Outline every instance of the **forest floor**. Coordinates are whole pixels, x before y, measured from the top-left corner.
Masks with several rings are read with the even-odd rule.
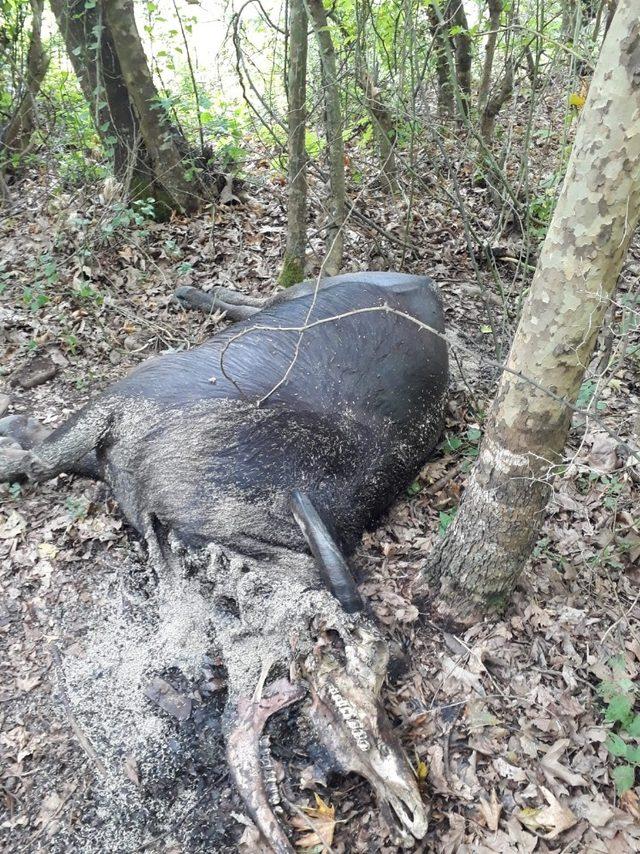
[[[504,615],[458,634],[446,630],[411,602],[410,584],[434,540],[450,521],[476,453],[497,373],[485,357],[493,355],[492,331],[508,336],[522,286],[512,275],[513,244],[494,261],[509,287],[501,296],[485,258],[478,261],[484,300],[466,246],[463,222],[435,181],[413,201],[413,227],[404,234],[405,205],[372,190],[357,194],[370,223],[355,219],[347,230],[345,269],[396,269],[429,273],[442,288],[449,329],[461,345],[444,437],[433,459],[376,530],[366,536],[354,561],[364,594],[387,633],[400,642],[410,658],[409,670],[384,688],[384,701],[420,778],[431,815],[429,834],[416,850],[440,852],[627,852],[640,850],[640,788],[616,794],[613,771],[621,764],[604,745],[610,731],[619,731],[615,704],[633,705],[640,666],[640,520],[638,516],[640,465],[625,452],[624,441],[638,431],[639,365],[632,346],[603,334],[594,366],[607,348],[620,356],[595,384],[598,421],[575,418],[563,473],[558,476],[544,531],[529,567]],[[0,846],[4,852],[215,852],[256,850],[223,763],[219,718],[224,699],[224,674],[212,648],[193,672],[148,672],[154,646],[138,619],[145,602],[132,581],[144,558],[103,486],[62,475],[51,483],[0,489],[0,706],[3,809],[0,819]],[[103,199],[51,188],[46,172],[25,180],[0,229],[3,251],[0,305],[0,410],[31,413],[55,426],[92,396],[150,354],[198,343],[222,326],[224,318],[184,312],[170,301],[176,285],[223,285],[251,294],[273,293],[285,234],[284,188],[265,164],[255,172],[242,201],[162,225],[134,219]],[[403,846],[387,834],[367,783],[349,776],[316,787],[327,808],[321,818],[334,852],[399,851]],[[478,222],[489,192],[459,172],[460,192]],[[635,249],[623,272],[623,293],[637,291],[640,255]],[[34,359],[53,376],[45,383],[26,390],[14,381],[35,374]],[[273,748],[294,777],[301,771],[283,746],[279,755],[275,728]],[[125,660],[132,669],[127,683],[114,683],[112,670]],[[315,806],[312,793],[297,780],[298,807]],[[313,851],[313,838],[296,835],[297,842]]]

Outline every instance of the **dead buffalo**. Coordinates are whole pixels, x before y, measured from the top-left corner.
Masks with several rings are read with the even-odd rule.
[[[149,559],[160,577],[188,573],[206,580],[216,640],[229,676],[224,726],[229,764],[240,794],[262,834],[276,852],[292,852],[291,844],[273,809],[279,797],[260,736],[268,717],[297,702],[339,767],[368,778],[383,808],[417,839],[425,836],[427,819],[415,778],[378,700],[388,657],[383,637],[365,611],[346,561],[364,532],[417,474],[438,438],[448,380],[447,350],[442,338],[428,329],[444,329],[438,290],[428,278],[394,273],[361,273],[301,284],[265,307],[249,306],[244,318],[193,350],[168,354],[142,364],[50,434],[25,415],[0,420],[0,481],[41,480],[69,471],[100,478],[108,484],[128,521],[146,540]]]

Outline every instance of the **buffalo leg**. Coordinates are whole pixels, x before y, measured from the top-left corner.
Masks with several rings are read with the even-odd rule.
[[[209,314],[217,310],[225,312],[227,319],[235,322],[246,319],[259,311],[264,305],[264,301],[239,294],[229,289],[221,287],[215,288],[209,293],[190,286],[183,286],[176,290],[173,298],[184,308],[197,310]]]
[[[71,418],[67,423],[46,435],[46,428],[26,416],[10,416],[0,420],[0,436],[13,441],[8,446],[0,447],[0,482],[14,482],[27,478],[34,481],[44,481],[64,472],[99,478],[99,468],[95,454],[95,449],[108,433],[112,418],[111,408],[92,405]]]

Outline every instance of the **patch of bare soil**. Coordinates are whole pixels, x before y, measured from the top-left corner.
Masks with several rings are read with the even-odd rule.
[[[604,337],[593,367],[590,399],[602,423],[576,419],[570,449],[534,560],[503,617],[460,633],[434,622],[411,602],[410,585],[432,542],[454,513],[475,455],[497,371],[490,361],[494,331],[509,336],[522,282],[498,295],[490,265],[479,259],[481,291],[468,256],[463,224],[436,183],[414,203],[412,233],[403,231],[407,207],[367,190],[357,196],[372,223],[354,219],[347,233],[347,269],[393,268],[430,273],[441,285],[450,327],[459,345],[446,434],[436,455],[376,532],[366,536],[356,560],[363,590],[379,619],[406,654],[405,666],[391,673],[384,697],[432,808],[429,835],[415,850],[447,852],[623,852],[640,850],[638,787],[618,797],[611,774],[618,763],[604,745],[616,723],[606,718],[607,699],[615,689],[634,697],[640,663],[638,465],[623,443],[637,428],[639,397],[637,338]],[[206,602],[188,585],[160,596],[141,552],[103,486],[63,476],[45,485],[0,488],[0,663],[1,781],[4,811],[0,821],[0,845],[5,852],[198,852],[256,851],[254,839],[225,767],[219,720],[225,697],[224,672],[209,639]],[[264,173],[241,204],[163,225],[119,221],[112,205],[70,193],[42,196],[46,175],[24,183],[19,204],[0,226],[5,252],[0,323],[3,352],[0,406],[11,412],[29,412],[54,425],[133,365],[158,351],[191,346],[218,329],[223,318],[184,313],[169,302],[175,286],[221,284],[256,294],[273,292],[284,232],[283,188]],[[291,795],[309,819],[338,852],[397,851],[402,847],[387,834],[366,783],[354,777],[315,782],[294,715],[274,720],[271,739],[276,758],[293,780]],[[26,387],[12,380],[37,357],[49,359],[56,367],[44,384]],[[464,197],[480,222],[488,191],[460,173]],[[621,298],[637,293],[637,262],[632,258],[625,271]],[[308,827],[292,836],[309,850],[323,849]],[[517,246],[493,261],[507,280]],[[623,303],[612,307],[608,331],[626,315]],[[603,423],[620,434],[620,442],[605,433]],[[607,348],[616,358],[599,368]]]

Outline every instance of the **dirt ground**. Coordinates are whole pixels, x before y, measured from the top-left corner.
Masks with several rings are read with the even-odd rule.
[[[436,188],[415,203],[413,233],[403,236],[403,204],[359,194],[372,226],[356,220],[347,232],[347,269],[399,269],[429,273],[440,285],[453,338],[466,348],[458,353],[445,434],[436,455],[376,531],[367,535],[354,561],[363,591],[384,628],[408,653],[410,668],[384,686],[385,703],[420,779],[432,815],[428,836],[415,850],[442,852],[630,852],[640,850],[640,787],[618,796],[612,774],[619,763],[604,743],[617,724],[607,719],[607,703],[617,691],[635,700],[640,659],[640,572],[639,463],[625,451],[624,440],[639,434],[640,370],[632,325],[625,345],[615,334],[625,309],[614,305],[593,366],[599,422],[576,416],[566,459],[533,560],[504,616],[457,634],[436,623],[410,601],[409,584],[458,503],[475,456],[497,372],[484,358],[492,353],[492,330],[509,333],[520,293],[516,285],[499,297],[488,265],[479,262],[485,298],[477,285],[459,219]],[[241,802],[232,789],[222,754],[220,715],[224,702],[224,671],[200,618],[206,605],[190,590],[180,591],[182,610],[149,608],[150,584],[142,552],[103,485],[62,475],[46,485],[0,486],[0,752],[0,848],[6,852],[221,852],[253,849]],[[195,345],[225,322],[180,310],[169,299],[177,284],[224,285],[252,294],[273,292],[284,231],[283,187],[264,169],[238,203],[163,225],[117,221],[106,200],[48,187],[46,174],[30,177],[0,228],[3,251],[0,305],[0,405],[7,412],[31,412],[47,424],[58,424],[96,392],[156,351]],[[399,851],[403,846],[384,828],[368,785],[353,776],[315,782],[295,718],[283,717],[270,732],[274,752],[293,780],[292,795],[301,809],[317,806],[309,785],[321,796],[334,852]],[[44,358],[53,378],[29,390],[13,384],[18,370],[34,371],[33,358]],[[623,272],[622,295],[638,295],[638,251]],[[469,205],[482,206],[484,189],[463,187]],[[507,282],[514,247],[495,261]],[[606,349],[618,355],[611,370],[597,373]],[[298,832],[293,838],[314,852],[313,839]]]

